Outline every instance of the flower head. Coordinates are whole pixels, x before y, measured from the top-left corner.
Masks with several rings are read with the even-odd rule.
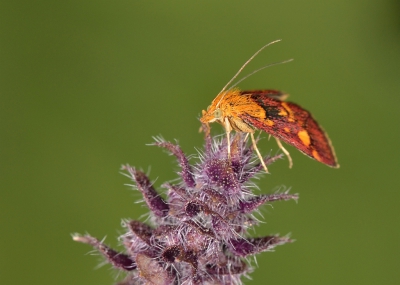
[[[164,148],[176,157],[180,166],[180,181],[176,184],[166,183],[161,186],[166,189],[166,199],[162,198],[145,173],[128,165],[122,167],[135,184],[134,188],[140,191],[149,210],[151,219],[148,224],[134,220],[123,221],[126,233],[119,237],[126,251],[121,253],[109,248],[101,241],[88,235],[73,235],[74,240],[92,245],[116,268],[129,273],[119,285],[147,284],[165,285],[176,284],[241,284],[243,276],[247,276],[253,270],[247,258],[264,251],[269,251],[276,246],[292,241],[286,236],[280,237],[276,235],[257,237],[250,237],[248,233],[259,222],[253,215],[262,205],[279,200],[297,200],[298,196],[287,192],[264,195],[255,195],[252,190],[257,186],[250,180],[263,172],[262,164],[257,160],[243,133],[231,136],[231,157],[228,158],[226,140],[206,136],[205,149],[199,156],[199,162],[192,165],[179,146],[160,138],[156,139],[154,145]],[[265,157],[264,163],[268,165],[279,159],[281,155]]]

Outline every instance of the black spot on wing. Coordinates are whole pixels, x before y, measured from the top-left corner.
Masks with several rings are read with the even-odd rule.
[[[271,92],[276,92],[272,94],[274,94],[279,91],[271,90],[262,90],[258,91],[253,91],[256,92],[252,94],[251,97],[254,101],[266,111],[266,119],[274,120],[279,119],[282,117],[279,113],[280,111],[276,106],[266,105],[265,101],[265,96],[262,96],[263,94],[256,93],[258,92],[262,93]],[[268,96],[269,97],[270,97],[269,101],[270,100],[276,104],[277,100],[272,97]]]
[[[266,117],[271,120],[275,120],[280,118],[281,116],[280,117],[279,112],[281,111],[276,108],[268,106],[262,106],[263,108],[266,112]]]

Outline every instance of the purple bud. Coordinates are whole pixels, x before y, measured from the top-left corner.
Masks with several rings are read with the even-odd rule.
[[[153,186],[149,178],[142,172],[128,165],[123,167],[135,183],[135,189],[140,191],[150,211],[151,225],[134,220],[122,222],[126,232],[119,238],[125,249],[124,253],[118,253],[91,236],[75,235],[73,240],[89,244],[95,248],[116,268],[126,272],[126,278],[118,285],[149,284],[165,285],[180,284],[241,284],[241,278],[254,270],[247,262],[247,258],[280,245],[292,242],[288,237],[271,236],[259,237],[250,237],[249,232],[258,221],[252,215],[265,204],[276,201],[297,200],[298,196],[286,192],[255,196],[252,192],[254,183],[248,180],[263,173],[263,167],[241,133],[231,136],[231,157],[228,158],[226,139],[219,140],[206,135],[205,150],[199,156],[198,162],[193,165],[189,164],[189,160],[178,145],[157,138],[154,144],[165,149],[175,156],[181,169],[178,173],[180,180],[177,184],[165,183],[161,186],[167,190],[165,201]],[[281,158],[281,155],[264,158],[266,166]]]

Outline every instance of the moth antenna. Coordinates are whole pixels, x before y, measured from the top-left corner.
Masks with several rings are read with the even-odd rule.
[[[246,79],[256,73],[266,68],[276,65],[278,65],[286,63],[293,61],[293,59],[290,59],[279,62],[277,62],[270,64],[269,64],[258,69],[248,74],[242,78],[237,82],[235,84],[228,88],[228,90],[233,88]]]
[[[273,41],[265,45],[261,48],[255,53],[247,60],[233,77],[223,88],[220,92],[219,94],[225,91],[227,88],[232,82],[232,81],[236,79],[236,78],[242,71],[251,60],[256,56],[264,49],[269,46],[273,44],[281,41],[281,39],[280,39]],[[225,95],[225,93],[221,98],[217,105],[218,106]]]
[[[238,76],[248,63],[264,49],[269,46],[282,40],[280,39],[271,42],[265,45],[261,48],[255,53],[247,60],[233,77],[223,88],[220,93],[226,90],[227,86],[232,83],[233,80]]]

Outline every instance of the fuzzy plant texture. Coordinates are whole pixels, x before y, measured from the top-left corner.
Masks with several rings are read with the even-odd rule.
[[[297,200],[298,196],[287,191],[264,195],[255,195],[257,186],[252,180],[264,172],[263,167],[243,134],[236,134],[231,136],[231,157],[228,159],[226,139],[206,135],[204,151],[200,152],[198,162],[192,165],[179,146],[160,138],[156,139],[154,145],[164,148],[176,157],[180,167],[179,182],[175,184],[166,183],[161,186],[166,189],[166,199],[162,198],[145,173],[128,165],[122,167],[134,182],[133,189],[140,191],[150,212],[147,222],[135,220],[124,220],[123,224],[126,233],[120,236],[120,242],[125,248],[124,252],[119,252],[109,247],[99,240],[89,235],[74,234],[72,239],[92,246],[105,257],[106,261],[118,270],[127,272],[125,279],[116,284],[122,285],[145,284],[165,285],[192,284],[242,284],[243,279],[253,271],[251,264],[252,257],[261,252],[270,251],[275,247],[293,241],[287,236],[274,235],[257,237],[250,237],[249,232],[259,221],[254,214],[265,204],[280,200]],[[267,166],[281,158],[281,155],[266,157],[264,161]]]

